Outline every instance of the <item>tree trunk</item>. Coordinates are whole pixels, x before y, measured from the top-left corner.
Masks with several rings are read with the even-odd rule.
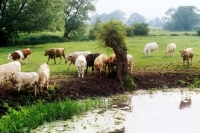
[[[69,34],[67,31],[65,31],[63,36],[64,38],[68,38]]]
[[[123,84],[124,81],[126,76],[127,76],[127,68],[128,70],[127,65],[127,51],[122,49],[123,48],[116,48],[118,49],[113,48],[114,51],[116,56],[116,63],[117,77],[121,84]]]

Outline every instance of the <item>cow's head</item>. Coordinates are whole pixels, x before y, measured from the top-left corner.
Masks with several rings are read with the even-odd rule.
[[[10,52],[8,55],[8,60],[11,60],[12,58],[12,56]]]
[[[45,52],[44,56],[45,56],[49,55],[50,51],[51,50],[45,50]]]

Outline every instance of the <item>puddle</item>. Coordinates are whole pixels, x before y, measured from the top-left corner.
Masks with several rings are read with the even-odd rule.
[[[130,104],[129,106],[121,107],[115,105],[110,109],[96,109],[79,116],[75,116],[71,119],[64,121],[57,121],[45,124],[30,132],[32,133],[43,133],[47,132],[52,133],[109,133],[134,133],[132,132],[141,133],[148,133],[146,132],[155,133],[192,133],[199,133],[200,131],[199,120],[200,122],[200,93],[193,92],[189,91],[183,91],[183,93],[178,89],[174,89],[170,92],[166,92],[158,91],[150,95],[145,91],[136,91],[131,97],[129,101],[123,105]]]

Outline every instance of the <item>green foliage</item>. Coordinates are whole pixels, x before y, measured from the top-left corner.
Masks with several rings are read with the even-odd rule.
[[[194,26],[199,22],[199,14],[197,14],[199,10],[200,9],[198,9],[194,6],[179,6],[177,10],[175,9],[170,8],[167,12],[166,14],[170,16],[169,19],[169,21],[165,24],[164,29],[168,30],[172,30],[187,31],[193,30]]]
[[[194,78],[193,83],[192,82],[189,86],[189,90],[194,90],[194,88],[200,88],[200,79],[198,78]]]
[[[197,31],[197,35],[200,36],[200,26],[199,29]]]
[[[129,76],[126,76],[124,81],[124,85],[131,89],[131,90],[135,88],[136,87],[138,86],[134,83],[134,82],[133,78]]]
[[[90,40],[95,40],[96,39],[95,34],[96,29],[97,31],[98,25],[99,23],[100,25],[101,21],[99,17],[97,18],[96,19],[96,20],[94,24],[92,25],[90,30],[89,31],[89,35],[88,35]]]
[[[19,111],[9,107],[5,104],[9,109],[9,113],[8,114],[3,116],[0,120],[0,131],[1,133],[5,133],[10,132],[8,133],[15,132],[30,132],[30,130],[35,128],[44,123],[44,122],[48,122],[56,120],[64,120],[70,118],[74,115],[76,114],[77,115],[87,111],[97,106],[98,102],[87,99],[81,102],[79,101],[72,100],[67,98],[65,101],[58,101],[51,103],[46,103],[40,102],[32,106],[24,107],[20,107]]]
[[[65,19],[65,28],[64,37],[66,38],[75,39],[75,37],[77,37],[85,33],[81,32],[82,31],[86,29],[86,23],[85,23],[89,18],[88,13],[96,10],[94,4],[95,0],[68,0],[66,5],[64,9],[64,12],[67,17]]]
[[[149,34],[147,33],[151,30],[148,28],[148,24],[146,23],[135,23],[130,26],[131,31],[132,29],[133,31],[132,30],[133,34],[138,36],[139,35],[145,36]]]
[[[42,31],[52,31],[59,30],[63,29],[64,23],[63,18],[64,16],[62,12],[63,6],[65,2],[62,1],[64,0],[43,0],[39,1],[33,0],[4,0],[4,2],[0,2],[1,5],[0,8],[2,15],[0,18],[0,42],[1,46],[11,45],[16,43],[15,41],[18,36],[18,33],[28,33]]]
[[[109,47],[110,47],[114,44],[119,46],[123,46],[123,45],[125,46],[126,31],[126,27],[121,21],[111,20],[108,22],[107,22],[99,24],[99,25],[96,32],[95,33],[96,38],[103,44]]]

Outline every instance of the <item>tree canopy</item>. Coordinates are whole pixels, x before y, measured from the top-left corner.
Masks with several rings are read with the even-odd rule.
[[[127,25],[130,25],[134,23],[144,23],[145,21],[145,20],[144,16],[143,16],[138,13],[132,13],[127,21]]]
[[[64,23],[63,19],[64,15],[62,11],[64,3],[66,3],[62,0],[50,0],[52,1],[46,0],[1,0],[0,3],[0,41],[1,46],[3,46],[9,43],[14,43],[15,40],[18,35],[18,33],[28,33],[35,32],[48,31],[59,30],[63,29],[64,25]]]
[[[181,6],[179,7],[177,8],[179,9],[170,8],[166,13],[167,16],[168,14],[168,22],[164,24],[164,29],[169,30],[173,30],[188,31],[193,30],[194,26],[197,24],[200,19],[200,15],[198,14],[199,10],[200,9],[198,9],[194,6]]]
[[[96,4],[96,0],[68,0],[66,5],[64,9],[64,12],[66,16],[65,23],[65,28],[64,37],[67,38],[70,36],[70,33],[75,32],[78,34],[80,29],[84,27],[87,20],[89,20],[89,16],[88,13],[91,12],[95,11],[96,9],[94,5],[95,2]]]

